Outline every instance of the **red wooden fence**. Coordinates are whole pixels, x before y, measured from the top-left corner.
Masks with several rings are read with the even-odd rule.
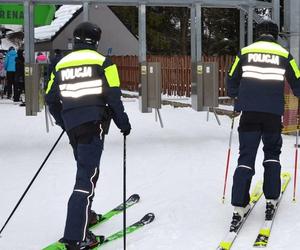
[[[148,56],[147,59],[148,62],[161,62],[162,70],[162,93],[164,94],[176,96],[190,96],[191,92],[191,56]],[[139,64],[137,56],[112,56],[111,58],[115,64],[116,63],[118,67],[123,89],[138,91],[139,77]],[[219,96],[226,96],[225,84],[224,82],[226,73],[233,59],[233,56],[223,56],[213,57],[203,56],[202,61],[210,62],[213,61],[218,63],[219,67]]]

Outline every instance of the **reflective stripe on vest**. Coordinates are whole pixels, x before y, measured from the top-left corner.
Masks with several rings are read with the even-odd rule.
[[[299,78],[300,76],[300,72],[296,62],[294,58],[293,60],[290,61],[290,64],[295,74],[296,78]]]
[[[102,92],[102,81],[103,80],[99,79],[97,80],[85,81],[76,83],[68,84],[63,84],[59,85],[60,90],[63,97],[66,97],[77,98],[89,95],[94,95],[103,93]]]
[[[262,80],[273,80],[282,81],[284,80],[284,76],[276,74],[264,74],[252,72],[243,72],[242,77],[247,78],[252,78]]]
[[[71,53],[63,58],[59,61],[55,68],[57,72],[58,71],[64,68],[87,65],[97,65],[102,66],[105,60],[105,57],[98,53],[98,52],[90,50],[79,50],[81,51],[76,51]]]
[[[244,55],[250,53],[261,53],[272,54],[281,56],[285,58],[288,58],[289,54],[289,52],[281,46],[280,45],[276,43],[263,41],[258,41],[260,42],[256,42],[246,47],[241,50],[241,54]]]
[[[110,87],[119,87],[120,85],[120,81],[117,68],[116,65],[112,65],[106,68],[105,69],[105,75],[108,83]]]
[[[253,66],[247,65],[249,66],[243,66],[242,68],[243,72],[242,77],[259,79],[260,80],[274,80],[283,81],[284,79],[285,69],[269,67],[261,67]]]
[[[55,75],[54,75],[52,71],[50,78],[50,81],[49,79],[47,86],[46,93],[47,95],[50,91],[52,87],[54,80]]]
[[[241,59],[237,56],[236,55],[235,60],[233,64],[229,73],[229,76],[232,77],[237,66],[240,60]]]

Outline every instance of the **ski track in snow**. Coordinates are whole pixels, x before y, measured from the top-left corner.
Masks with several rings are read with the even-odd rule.
[[[132,132],[127,140],[127,194],[140,193],[141,202],[128,210],[127,224],[131,224],[148,212],[155,212],[156,218],[154,222],[137,232],[127,236],[127,250],[206,250],[215,249],[229,227],[232,213],[230,202],[230,193],[233,173],[238,155],[237,120],[234,132],[225,206],[221,202],[231,120],[227,117],[220,116],[221,126],[218,125],[213,115],[206,122],[206,112],[196,112],[189,108],[173,108],[165,105],[161,111],[165,128],[161,129],[159,123],[155,122],[154,113],[146,114],[140,113],[137,100],[124,103],[132,125]],[[70,146],[65,134],[28,193],[3,232],[0,241],[0,250],[38,250],[63,236],[67,201],[73,187],[75,176],[75,164]],[[0,104],[0,216],[0,227],[4,223],[61,132],[60,127],[51,127],[49,134],[45,132],[44,111],[33,117],[25,117],[25,108],[12,104],[8,101],[2,100]],[[101,162],[99,179],[94,200],[93,208],[99,212],[103,212],[122,202],[123,145],[122,136],[116,126],[112,125],[106,140]],[[291,181],[279,209],[268,246],[269,250],[300,250],[298,236],[300,232],[299,203],[291,203],[293,182]],[[231,250],[247,250],[251,248],[263,220],[265,203],[263,197],[250,216]],[[285,136],[281,159],[283,170],[294,173],[294,136]],[[122,228],[122,216],[119,215],[95,230],[95,233],[108,235]],[[260,147],[257,157],[254,181],[262,177],[263,172],[262,161],[264,156]],[[119,240],[102,248],[104,250],[123,249],[123,241]],[[300,194],[297,189],[297,199]]]

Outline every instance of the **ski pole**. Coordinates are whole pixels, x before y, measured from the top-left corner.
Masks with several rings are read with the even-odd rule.
[[[52,152],[58,143],[65,131],[63,130],[62,132],[51,149],[46,157],[38,170],[23,194],[16,205],[6,221],[0,231],[0,235],[6,226],[16,210],[25,196],[28,191],[35,180],[42,169],[46,162],[50,156]]]
[[[124,250],[126,250],[126,135],[124,135],[123,155],[123,238]]]
[[[295,152],[295,156],[294,173],[294,178],[293,195],[293,202],[296,202],[296,188],[297,176],[298,160],[298,147],[299,131],[299,108],[298,106],[297,122],[296,133],[296,137]]]
[[[235,116],[233,114],[232,119],[231,128],[229,140],[229,145],[227,154],[227,158],[225,174],[224,185],[223,191],[222,202],[223,204],[225,201],[225,195],[226,191],[227,181],[229,166],[231,150],[232,139],[234,124],[234,120]]]

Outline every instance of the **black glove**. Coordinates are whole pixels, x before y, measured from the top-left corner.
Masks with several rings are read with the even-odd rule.
[[[131,128],[130,123],[129,126],[125,127],[127,128],[122,128],[121,130],[121,134],[122,132],[124,136],[126,136],[130,134]]]

